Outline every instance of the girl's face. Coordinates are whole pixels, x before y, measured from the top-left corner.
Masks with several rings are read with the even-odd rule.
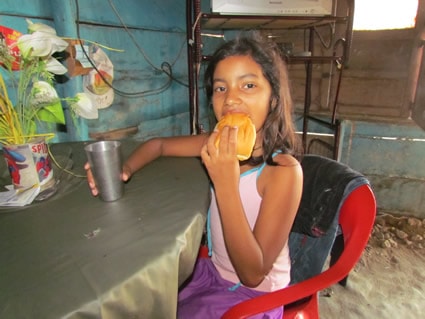
[[[263,74],[261,67],[249,56],[231,56],[221,60],[217,65],[213,77],[213,89],[212,102],[215,115],[218,121],[227,113],[245,113],[250,116],[258,132],[262,127],[270,108],[271,86]]]

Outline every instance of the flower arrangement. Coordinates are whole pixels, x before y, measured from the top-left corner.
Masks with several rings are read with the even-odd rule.
[[[54,76],[67,73],[67,68],[54,57],[55,53],[64,51],[68,46],[68,42],[57,35],[55,29],[44,24],[28,21],[28,34],[21,34],[16,31],[4,27],[1,29],[15,32],[9,40],[0,33],[0,64],[8,76],[9,92],[2,74],[0,71],[0,145],[24,144],[38,137],[51,137],[55,135],[51,133],[44,134],[39,132],[41,123],[54,123],[65,124],[65,118],[61,102],[66,101],[69,105],[73,118],[80,116],[91,119],[95,108],[86,93],[79,93],[74,97],[60,98],[54,87]],[[15,94],[14,104],[11,101],[9,91]]]

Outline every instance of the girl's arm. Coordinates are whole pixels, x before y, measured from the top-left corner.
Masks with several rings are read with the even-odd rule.
[[[154,138],[142,144],[137,148],[135,150],[124,163],[123,168],[124,179],[126,180],[134,173],[146,165],[159,157],[164,156],[195,157],[200,155],[202,146],[206,142],[208,135],[206,134],[200,134],[198,135],[184,136],[174,137]]]
[[[238,189],[222,186],[216,187],[216,194],[220,212],[226,246],[233,265],[242,283],[247,286],[254,287],[261,283],[272,267],[278,255],[286,243],[296,214],[301,196],[302,182],[302,174],[300,165],[292,163],[291,166],[266,167],[259,178],[265,185],[262,192],[262,201],[259,214],[253,232],[249,227],[240,198]]]
[[[161,156],[170,156],[193,157],[200,156],[202,146],[206,141],[209,135],[205,134],[198,134],[200,135],[195,135],[175,137],[154,138],[145,142],[138,146],[123,164],[122,178],[125,182],[137,171],[149,163]],[[87,172],[87,178],[91,191],[94,196],[98,195],[98,190],[96,187],[93,176],[88,163],[86,163],[85,168]]]
[[[231,132],[222,132],[228,134],[228,144],[221,142],[217,151],[211,141],[216,133],[212,134],[208,144],[203,148],[202,156],[214,186],[222,224],[224,238],[229,256],[241,282],[248,287],[256,287],[261,283],[272,267],[278,255],[287,242],[290,230],[300,201],[302,189],[302,170],[300,164],[292,157],[288,155],[276,155],[279,166],[266,166],[257,182],[257,187],[262,199],[259,215],[252,232],[245,215],[239,192],[239,182],[240,172],[238,163],[233,154],[233,140]]]

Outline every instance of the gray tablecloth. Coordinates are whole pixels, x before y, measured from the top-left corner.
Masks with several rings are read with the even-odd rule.
[[[208,180],[198,158],[161,158],[141,170],[126,184],[124,197],[114,202],[104,202],[90,194],[84,178],[74,177],[64,173],[60,176],[59,191],[55,196],[43,202],[35,203],[27,207],[0,209],[0,319],[35,318],[39,319],[60,318],[175,318],[178,288],[191,274],[200,242],[209,201]],[[85,161],[82,143],[52,144],[52,153],[65,164],[71,159],[74,173],[84,175],[82,166]],[[125,157],[136,145],[126,142],[124,149]],[[0,166],[2,175],[6,166]],[[61,171],[55,171],[58,178]]]

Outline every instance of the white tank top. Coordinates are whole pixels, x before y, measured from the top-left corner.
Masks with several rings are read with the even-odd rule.
[[[221,223],[215,195],[214,190],[212,190],[212,195],[207,225],[208,233],[208,241],[210,248],[211,259],[221,276],[225,279],[236,284],[240,282],[238,277],[226,251]],[[258,215],[262,199],[258,193],[257,186],[257,179],[265,165],[252,169],[241,174],[239,188],[241,198],[246,216],[251,229],[253,229]],[[252,289],[266,292],[278,290],[285,287],[289,284],[290,278],[290,261],[288,245],[286,243],[275,261],[271,270],[266,276],[259,286]]]

